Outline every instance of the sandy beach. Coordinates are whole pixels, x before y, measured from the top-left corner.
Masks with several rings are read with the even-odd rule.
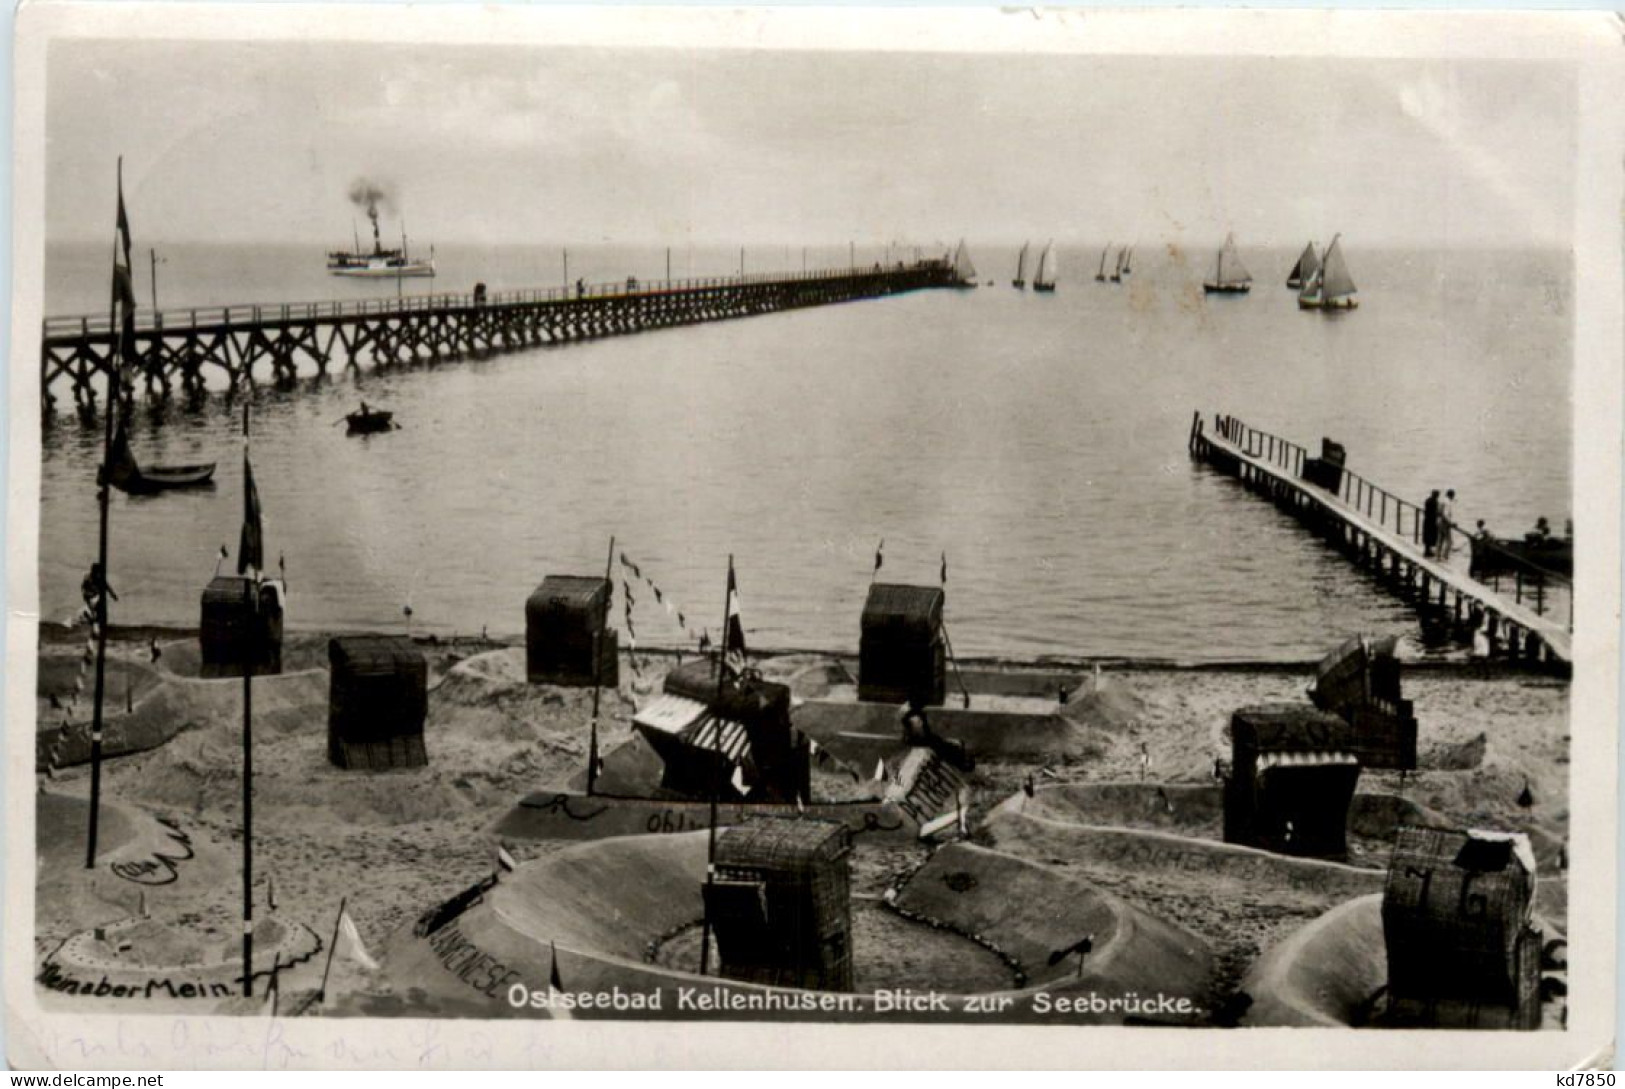
[[[490,827],[526,793],[578,783],[586,760],[591,691],[527,685],[520,647],[419,641],[430,667],[426,768],[382,773],[344,771],[327,763],[325,637],[298,635],[285,644],[284,674],[255,680],[255,865],[257,885],[274,885],[278,919],[306,925],[326,942],[342,897],[374,957],[420,915],[493,872],[498,842]],[[148,904],[153,922],[186,929],[187,944],[218,945],[202,957],[231,954],[239,911],[241,680],[199,680],[195,639],[137,631],[113,641],[113,659],[140,679],[129,700],[109,701],[108,737],[127,736],[129,751],[104,762],[103,801],[183,829],[199,862],[212,880],[175,882],[187,891]],[[1568,824],[1567,683],[1512,673],[1490,676],[1436,667],[1407,674],[1404,687],[1420,722],[1420,769],[1412,774],[1366,771],[1360,792],[1396,795],[1456,826],[1505,828],[1530,833],[1546,887],[1553,885]],[[1070,756],[1046,760],[982,760],[972,775],[971,829],[1030,781],[1042,788],[1123,783],[1126,799],[1162,785],[1199,793],[1213,784],[1214,760],[1227,757],[1229,716],[1245,704],[1302,699],[1312,668],[1079,670],[1083,688],[1061,709],[1079,739]],[[1330,906],[1325,898],[1261,886],[1223,897],[1194,873],[1078,865],[1064,856],[1034,859],[1074,871],[1137,906],[1192,929],[1216,949],[1221,996],[1265,949]],[[35,948],[42,959],[76,932],[137,914],[141,889],[103,880],[88,888],[70,872],[45,881],[47,869],[83,856],[83,836],[59,801],[88,797],[88,766],[80,763],[41,776],[40,882]],[[620,685],[602,703],[601,742],[606,753],[631,737],[630,714],[654,692],[673,659],[640,653],[637,670],[623,657]],[[862,845],[854,855],[854,894],[878,898],[926,862],[932,847]],[[64,712],[59,692],[78,646],[61,636],[41,647],[40,731],[49,738],[62,720],[88,718],[88,697]],[[763,674],[784,679],[801,700],[840,692],[841,661],[798,655],[760,658]],[[1170,830],[1170,819],[1136,802],[1095,801],[1065,819],[1120,829]],[[328,993],[329,1008],[351,995],[409,1001],[381,977],[339,957]],[[1386,842],[1355,827],[1349,863],[1378,870],[1386,865]],[[290,972],[284,993],[312,997],[319,958]],[[1221,837],[1210,815],[1174,832],[1210,842]],[[506,843],[520,862],[557,850],[553,843]],[[859,933],[884,943],[889,928],[870,925]],[[1018,677],[1023,667],[1005,664],[986,668]],[[1548,887],[1542,909],[1562,903]],[[1518,804],[1527,783],[1532,805]]]

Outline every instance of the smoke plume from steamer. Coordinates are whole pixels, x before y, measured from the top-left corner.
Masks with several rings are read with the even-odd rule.
[[[381,248],[379,225],[379,208],[382,204],[387,211],[392,200],[385,184],[372,181],[365,178],[360,178],[353,182],[348,192],[348,200],[359,209],[364,209],[371,222],[376,250]]]

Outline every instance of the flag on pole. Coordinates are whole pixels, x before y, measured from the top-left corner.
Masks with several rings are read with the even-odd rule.
[[[560,972],[556,947],[556,943],[550,941],[550,968],[548,985],[551,997],[565,994]],[[553,1019],[566,1020],[573,1019],[569,1009],[562,1004],[550,1006],[550,1012]]]
[[[741,616],[740,601],[734,569],[730,559],[727,592],[727,628],[724,642],[727,658],[727,664],[736,672],[742,671],[746,661],[747,650]]]
[[[941,555],[940,580],[941,584],[945,586],[948,576],[945,550]]]
[[[370,956],[363,943],[356,925],[346,909],[341,913],[339,924],[340,944],[345,946],[345,955],[370,972],[378,970],[379,964]]]
[[[878,573],[883,564],[883,554],[884,540],[881,539],[876,549],[874,561],[874,572]]]
[[[244,520],[240,537],[237,568],[240,576],[252,571],[255,578],[264,565],[263,548],[263,533],[260,504],[249,458],[249,407],[245,402],[243,427],[244,449]]]
[[[500,869],[505,872],[512,872],[516,870],[517,866],[517,862],[504,846],[499,845],[497,851],[497,859]]]
[[[112,303],[118,315],[119,344],[115,368],[122,381],[122,367],[135,359],[137,353],[135,341],[135,298],[131,259],[131,233],[122,191],[122,157],[118,169],[117,230],[117,247],[115,251],[112,286]]]

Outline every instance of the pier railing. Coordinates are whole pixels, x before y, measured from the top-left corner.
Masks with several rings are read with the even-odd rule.
[[[1337,494],[1350,508],[1419,546],[1424,545],[1424,508],[1344,467],[1340,467],[1341,481]],[[1250,425],[1235,416],[1217,416],[1215,432],[1253,458],[1269,462],[1301,480],[1305,460],[1311,456],[1305,447]],[[1528,595],[1537,614],[1545,614],[1547,586],[1553,582],[1569,589],[1569,621],[1572,626],[1573,601],[1571,576],[1545,568],[1490,541],[1477,541],[1477,546],[1495,552],[1510,573],[1490,575],[1486,581],[1499,592],[1503,577],[1512,580],[1515,599],[1520,605]],[[1476,544],[1473,535],[1454,522],[1439,528],[1459,539],[1461,546],[1470,549]]]
[[[922,271],[946,267],[939,259],[905,264],[646,281],[633,277],[619,281],[485,293],[436,293],[344,300],[274,303],[245,303],[169,309],[136,309],[135,323],[137,331],[148,332],[286,321],[403,316],[435,311],[484,309],[506,306],[649,297],[752,286],[829,281],[904,271]],[[112,326],[109,313],[45,317],[43,324],[44,338],[107,336]],[[373,282],[388,283],[393,277],[379,276]]]

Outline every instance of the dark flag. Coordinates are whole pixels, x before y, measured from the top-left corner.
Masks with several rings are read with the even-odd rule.
[[[884,541],[882,538],[877,546],[874,561],[874,572],[878,573],[883,564],[883,553]]]
[[[724,642],[727,664],[737,672],[743,669],[746,659],[747,650],[740,609],[740,601],[734,569],[730,560],[727,589],[727,628],[724,634]]]
[[[943,552],[941,557],[940,580],[941,584],[945,586],[947,579],[947,565],[945,552]]]
[[[263,564],[263,533],[259,498],[245,447],[244,473],[245,483],[244,519],[240,538],[237,565],[239,575],[245,574],[252,569],[257,575]]]

